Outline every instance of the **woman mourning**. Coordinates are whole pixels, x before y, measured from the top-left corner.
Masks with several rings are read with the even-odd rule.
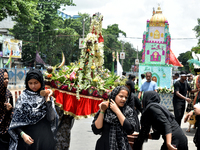
[[[7,88],[9,77],[8,79],[8,74],[7,70],[1,69],[0,70],[0,150],[8,150],[10,138],[10,135],[8,134],[8,130],[11,120],[12,116],[12,112],[13,98],[11,93]]]
[[[11,150],[54,150],[55,148],[54,132],[56,128],[56,114],[53,99],[49,95],[44,97],[40,95],[40,91],[45,89],[45,87],[42,73],[36,69],[31,69],[27,74],[25,81],[26,88],[19,97],[17,101],[12,120],[10,126],[9,132],[13,140],[9,148]]]
[[[99,105],[100,109],[95,116],[92,125],[92,129],[95,135],[96,134],[101,134],[101,136],[98,140],[96,144],[96,150],[127,150],[129,149],[129,145],[127,137],[128,134],[132,134],[134,132],[135,122],[133,115],[133,111],[130,107],[126,105],[126,101],[128,97],[129,93],[129,90],[124,86],[118,86],[113,90],[109,96],[109,105],[107,109],[104,109],[104,107],[101,107],[107,102],[103,102]]]
[[[139,124],[140,126],[138,116],[139,112],[143,113],[142,112],[142,107],[140,102],[137,96],[134,95],[134,93],[130,92],[128,98],[126,104],[133,109],[133,115],[136,122],[135,131],[138,132],[139,132]],[[129,80],[127,81],[126,82],[126,86],[129,90],[130,91],[131,91],[132,87],[132,84],[130,80]]]
[[[144,109],[142,114],[141,121],[141,129],[139,134],[138,139],[134,144],[134,149],[141,149],[143,142],[149,138],[150,139],[159,139],[161,134],[164,141],[163,146],[162,144],[161,150],[177,150],[175,149],[182,150],[188,150],[187,139],[181,128],[179,126],[174,117],[165,107],[160,104],[160,98],[157,92],[153,91],[145,91],[144,94],[142,102],[143,108]],[[150,133],[150,132],[151,127],[153,131],[153,133]]]

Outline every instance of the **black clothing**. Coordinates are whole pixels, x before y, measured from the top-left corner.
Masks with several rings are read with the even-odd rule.
[[[129,81],[131,81],[131,92],[134,93],[135,93],[135,85],[134,80],[133,82],[130,78]]]
[[[171,144],[175,145],[178,149],[184,150],[188,150],[187,141],[187,139],[183,132],[175,120],[173,115],[163,106],[159,104],[160,100],[160,98],[158,94],[154,91],[146,91],[145,93],[144,91],[144,96],[142,101],[144,110],[143,111],[141,119],[141,130],[137,140],[134,145],[135,150],[136,149],[140,149],[141,148],[144,141],[148,139],[149,134],[151,127],[154,131],[155,132],[151,133],[152,137],[152,139],[159,139],[161,134],[164,141],[163,146],[162,144],[161,150],[167,150],[166,141],[166,134],[172,133],[172,140]]]
[[[179,91],[180,94],[184,96],[188,95],[187,94],[187,91],[191,91],[191,88],[187,82],[188,81],[184,81],[184,83],[183,83],[179,80],[175,82],[177,83],[174,84],[174,99],[178,99],[182,101],[186,101],[185,100],[180,98],[176,95],[176,91]]]
[[[55,113],[52,107],[52,103],[53,102],[49,101],[47,102],[46,103],[46,110],[47,112],[46,117],[43,118],[38,122],[36,124],[30,125],[25,126],[14,129],[18,136],[19,137],[17,150],[45,150],[43,149],[54,150],[55,148],[55,143],[54,136],[51,130],[51,123],[49,123],[55,119]],[[34,140],[34,143],[29,146],[29,145],[25,143],[23,139],[21,138],[20,133],[23,131],[28,135]]]
[[[135,127],[135,131],[138,132],[139,132],[139,130],[140,126],[138,125],[140,125],[138,117],[138,112],[137,111],[141,112],[142,114],[142,107],[140,102],[138,98],[139,97],[133,96],[135,95],[131,92],[129,95],[127,102],[126,102],[128,106],[132,108],[133,110],[133,115],[136,123]]]
[[[110,108],[110,107],[106,109],[104,116],[102,129],[99,129],[99,132],[95,132],[97,131],[95,130],[92,131],[96,134],[102,134],[102,136],[109,136],[105,138],[102,138],[105,140],[100,140],[103,147],[102,148],[98,141],[97,140],[97,144],[96,149],[100,149],[103,150],[104,146],[106,146],[105,150],[106,149],[113,150],[127,150],[129,149],[129,145],[128,141],[127,134],[132,134],[134,131],[135,125],[135,121],[133,115],[133,109],[131,108],[125,103],[123,107],[119,107],[120,110],[125,117],[125,120],[122,127],[117,116]],[[124,86],[119,86],[112,90],[112,91],[109,96],[109,99],[111,99],[115,101],[116,96],[118,95],[121,90],[126,90],[128,93],[127,97],[129,94],[129,90]],[[92,124],[92,129],[95,129],[95,122],[99,116],[100,110],[99,110],[95,116],[93,121]],[[106,134],[105,132],[104,134],[101,132],[105,131],[109,133]],[[101,142],[105,142],[105,144],[104,144]],[[104,141],[107,140],[106,142]]]
[[[92,125],[92,130],[94,133],[95,134],[101,134],[101,136],[97,141],[96,145],[95,150],[110,150],[109,145],[109,140],[110,126],[112,126],[108,123],[104,121],[103,123],[103,127],[101,129],[97,129],[94,123]],[[127,134],[131,134],[133,129],[132,130],[132,125],[130,123],[126,118],[122,127],[123,129]]]
[[[184,114],[185,108],[185,100],[180,98],[176,95],[176,91],[180,91],[178,92],[185,97],[187,93],[187,91],[191,91],[191,87],[189,85],[185,80],[184,83],[180,82],[180,80],[178,80],[174,85],[174,92],[173,103],[174,111],[175,119],[179,125],[180,127],[181,125],[181,121]]]
[[[26,88],[27,90],[32,91],[29,87],[28,85],[28,81],[32,79],[36,79],[37,80],[41,83],[41,88],[37,91],[39,94],[40,91],[45,89],[45,85],[43,77],[43,75],[40,70],[36,69],[30,69],[26,76],[25,82]]]
[[[186,106],[185,102],[180,101],[175,99],[173,99],[173,103],[174,111],[175,119],[179,125],[180,127],[181,125],[181,121],[183,117],[185,110],[185,106]]]
[[[198,114],[196,117],[196,123],[197,129],[193,140],[197,148],[197,150],[200,150],[200,117]]]
[[[12,117],[12,115],[13,109],[12,109],[8,111],[5,106],[4,104],[6,103],[10,103],[13,107],[13,98],[11,93],[4,85],[4,73],[7,72],[5,69],[0,69],[0,150],[7,150],[9,145],[10,137],[9,133],[8,135],[8,130]]]

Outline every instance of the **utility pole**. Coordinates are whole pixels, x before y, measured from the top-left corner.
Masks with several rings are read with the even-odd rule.
[[[85,19],[83,19],[83,38],[84,40],[84,36],[85,24]]]
[[[124,52],[124,42],[122,42],[122,52]],[[122,67],[123,69],[123,58],[121,61]]]

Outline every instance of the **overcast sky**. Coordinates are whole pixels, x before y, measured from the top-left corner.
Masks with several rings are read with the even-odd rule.
[[[159,3],[163,14],[167,19],[169,23],[169,29],[172,39],[177,38],[196,38],[195,33],[192,29],[197,25],[197,18],[200,18],[200,1],[198,0],[137,0],[72,0],[77,6],[68,6],[64,8],[66,8],[65,13],[71,15],[77,15],[78,12],[83,13],[87,13],[92,16],[94,13],[99,12],[104,16],[103,24],[103,28],[107,28],[108,25],[117,24],[119,25],[119,29],[127,33],[127,37],[138,37],[142,38],[143,34],[146,29],[146,21],[152,17],[152,11],[154,6],[156,11]],[[197,45],[198,39],[188,39],[186,40],[171,40],[171,49],[178,58],[179,54],[191,50],[192,47]],[[142,39],[136,39],[126,38],[126,41],[130,42],[135,48],[142,49]]]

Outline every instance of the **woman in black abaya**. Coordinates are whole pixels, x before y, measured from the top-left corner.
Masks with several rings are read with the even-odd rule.
[[[25,80],[26,88],[19,97],[17,101],[12,120],[10,125],[9,132],[13,140],[9,148],[11,150],[54,150],[55,148],[54,132],[56,128],[56,123],[57,117],[56,113],[53,99],[47,95],[46,97],[40,96],[40,90],[44,90],[45,86],[42,73],[38,69],[33,69],[28,72]]]
[[[134,132],[135,124],[136,124],[133,115],[133,109],[126,105],[126,101],[128,97],[129,90],[124,86],[118,86],[112,91],[109,97],[110,102],[109,106],[106,110],[102,109],[101,105],[105,102],[103,102],[99,105],[100,109],[95,116],[92,125],[92,129],[95,135],[96,134],[101,134],[101,136],[98,140],[96,144],[96,150],[127,150],[129,149],[129,145],[127,137],[127,134],[131,134]]]
[[[8,129],[12,118],[13,106],[12,108],[13,102],[13,98],[11,93],[7,88],[9,77],[8,79],[8,74],[7,70],[1,69],[0,70],[0,150],[8,150],[10,139],[10,135],[8,133]]]
[[[161,150],[177,150],[175,149],[182,150],[188,150],[187,139],[187,138],[180,127],[179,126],[174,117],[165,107],[160,104],[160,98],[158,94],[154,91],[145,91],[144,94],[142,102],[143,108],[144,109],[142,114],[141,121],[141,129],[137,140],[134,144],[134,149],[141,149],[143,142],[149,138],[150,139],[159,139],[161,134],[164,141],[163,146],[162,144]],[[153,133],[149,133],[151,128],[153,129]]]

